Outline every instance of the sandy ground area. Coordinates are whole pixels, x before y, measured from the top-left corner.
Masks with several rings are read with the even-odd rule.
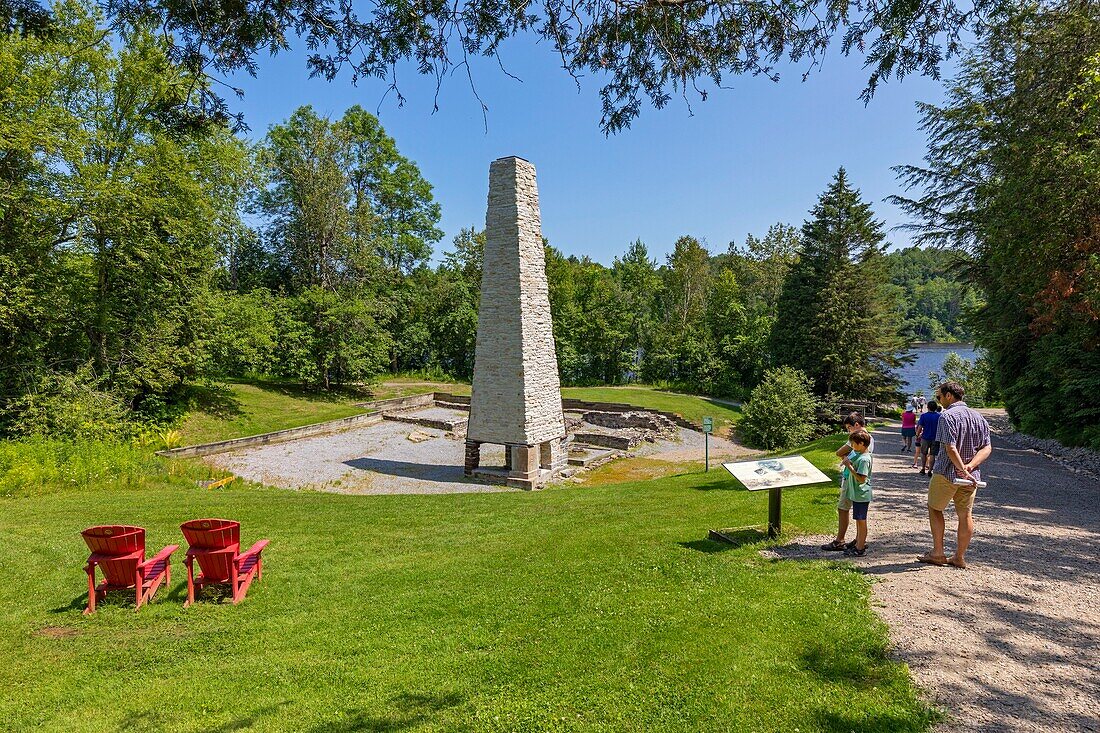
[[[203,460],[244,478],[286,488],[305,488],[356,494],[416,494],[509,491],[513,489],[470,481],[463,476],[464,440],[440,430],[392,421],[384,421],[374,425],[282,443],[209,456]],[[677,439],[641,444],[630,454],[670,462],[702,460],[704,453],[703,434],[681,428]],[[711,436],[710,442],[711,459],[723,459],[752,454],[749,450],[729,441]],[[468,416],[463,412],[435,406],[407,412],[410,416],[449,419]],[[482,465],[503,465],[504,454],[502,446],[484,445],[482,451]]]
[[[908,664],[915,679],[948,714],[942,731],[1100,731],[1100,481],[1070,472],[1034,451],[1021,448],[995,434],[993,455],[982,472],[989,485],[978,492],[975,510],[976,534],[967,556],[968,570],[920,565],[914,557],[930,548],[926,503],[927,478],[910,468],[912,457],[896,452],[901,442],[896,427],[877,430],[879,452],[874,467],[875,498],[869,516],[870,545],[866,556],[852,560],[875,580],[874,599],[888,625],[897,656]],[[777,550],[780,557],[839,559],[817,549],[828,537],[811,537]],[[948,554],[953,550],[955,516],[948,508]]]

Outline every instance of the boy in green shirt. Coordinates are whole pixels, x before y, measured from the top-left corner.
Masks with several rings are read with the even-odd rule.
[[[852,516],[856,523],[856,539],[854,547],[846,550],[845,555],[864,556],[866,549],[867,531],[867,511],[872,498],[872,488],[870,479],[872,470],[872,457],[868,450],[872,437],[864,430],[860,430],[849,435],[852,450],[843,460],[844,469],[841,477],[842,486],[852,504]]]

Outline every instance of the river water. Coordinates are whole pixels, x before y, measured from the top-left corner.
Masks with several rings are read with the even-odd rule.
[[[926,397],[930,397],[932,393],[929,387],[928,371],[940,371],[944,359],[949,353],[954,352],[964,359],[973,361],[980,352],[972,344],[964,343],[928,343],[915,345],[910,354],[915,355],[917,359],[899,370],[902,382],[902,390],[907,396],[922,390]]]

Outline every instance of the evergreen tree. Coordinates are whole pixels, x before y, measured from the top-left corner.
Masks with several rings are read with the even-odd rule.
[[[1013,422],[1025,432],[1100,449],[1100,218],[1100,8],[1094,3],[1068,1],[1009,9],[988,28],[988,35],[964,60],[942,106],[922,105],[923,125],[929,136],[926,165],[900,168],[908,184],[924,189],[921,198],[897,200],[914,218],[920,241],[964,248],[975,260],[962,274],[986,297],[970,322],[977,341],[989,354],[995,390],[1003,397]]]
[[[813,380],[815,391],[823,395],[833,393],[846,397],[887,400],[894,396],[900,383],[894,370],[900,365],[907,345],[898,334],[899,316],[887,289],[888,274],[882,248],[884,236],[881,222],[875,220],[870,204],[862,201],[858,190],[850,187],[845,169],[840,169],[802,227],[803,253],[787,275],[778,303],[776,321],[770,341],[775,361],[802,370]]]
[[[631,243],[623,256],[614,260],[612,270],[630,316],[629,332],[632,346],[637,350],[644,350],[648,348],[656,315],[657,300],[660,296],[661,280],[658,274],[655,260],[650,259],[646,245],[639,239]],[[632,362],[637,362],[636,357]]]

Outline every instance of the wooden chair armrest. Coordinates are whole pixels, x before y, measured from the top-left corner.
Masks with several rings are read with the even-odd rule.
[[[226,547],[217,549],[189,548],[184,556],[188,559],[202,555],[207,555],[228,554],[235,555],[239,549],[239,544],[234,544]]]
[[[269,540],[265,539],[256,542],[254,545],[245,552],[240,554],[234,559],[234,563],[238,565],[253,555],[259,555],[263,550],[269,544]]]
[[[168,559],[173,553],[179,549],[179,546],[173,544],[165,547],[154,557],[141,563],[139,567],[143,569],[151,565]]]
[[[105,561],[114,560],[125,560],[141,558],[143,555],[143,550],[137,550],[125,555],[110,555],[97,553],[93,553],[89,555],[85,570],[88,571],[97,564],[101,564]]]

